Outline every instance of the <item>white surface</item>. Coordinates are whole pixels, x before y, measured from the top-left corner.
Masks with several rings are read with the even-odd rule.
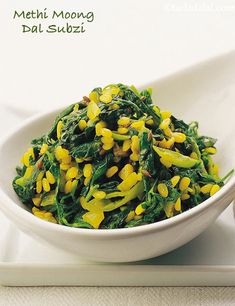
[[[68,250],[80,257],[91,260],[106,262],[127,262],[146,259],[164,254],[181,246],[197,236],[208,227],[231,202],[235,197],[235,177],[232,177],[220,191],[202,204],[179,215],[164,221],[135,228],[97,231],[88,229],[77,229],[48,223],[28,213],[24,205],[20,202],[12,188],[11,182],[15,176],[14,167],[18,163],[30,140],[38,137],[49,129],[58,111],[42,115],[28,120],[23,125],[18,127],[4,140],[0,142],[0,167],[2,171],[0,175],[0,196],[1,204],[0,208],[7,217],[22,230],[34,238],[43,240],[64,250]],[[235,126],[233,115],[235,111],[235,51],[225,55],[202,63],[164,79],[147,84],[153,89],[153,98],[156,103],[156,95],[160,101],[159,108],[171,110],[174,115],[187,121],[197,119],[200,124],[200,133],[218,138],[218,149],[217,160],[220,166],[222,177],[235,166],[235,144],[231,139]],[[207,119],[213,108],[213,118]]]
[[[0,103],[20,106],[25,105],[29,109],[41,109],[50,105],[65,105],[80,99],[84,92],[100,84],[105,85],[112,82],[120,82],[138,84],[157,78],[201,60],[235,48],[235,40],[234,21],[235,9],[233,0],[199,0],[195,1],[173,0],[119,0],[111,1],[107,0],[73,1],[35,0],[32,5],[32,0],[1,0],[0,5],[0,20],[1,34],[0,65],[2,73],[0,75]],[[14,10],[38,8],[45,9],[62,9],[74,11],[82,11],[92,10],[96,13],[94,22],[88,25],[87,31],[83,36],[75,35],[47,35],[21,34],[19,28],[20,24],[28,22],[12,20]]]
[[[114,288],[102,288],[98,287],[94,288],[83,287],[79,288],[75,287],[69,288],[60,287],[56,288],[45,287],[47,288],[0,288],[1,306],[23,305],[24,306],[43,306],[47,305],[54,306],[62,305],[77,306],[91,305],[100,306],[156,306],[184,306],[182,305],[199,306],[203,305],[210,306],[234,306],[235,294],[235,289],[227,287],[214,288],[201,288],[177,288],[171,287],[155,288],[151,287],[147,288],[122,288],[118,287]]]
[[[89,1],[89,7],[96,8],[97,16],[97,22],[92,27],[87,38],[80,39],[76,37],[25,37],[19,34],[11,19],[12,9],[23,7],[32,7],[32,1],[2,0],[0,4],[1,45],[0,52],[0,65],[1,69],[0,80],[0,105],[16,106],[21,109],[25,106],[30,113],[32,109],[41,109],[50,105],[60,105],[69,103],[80,98],[82,85],[90,89],[95,84],[117,81],[132,83],[142,83],[143,80],[164,75],[171,71],[180,69],[197,61],[234,48],[235,44],[234,0],[217,1],[202,0],[196,1],[142,1],[128,0],[110,1],[106,0],[94,1]],[[97,305],[234,305],[235,293],[235,288],[54,288],[0,288],[0,305]],[[0,117],[1,135],[6,131],[5,126],[6,118],[11,119],[12,125],[17,118],[1,108]],[[35,7],[62,6],[58,1],[34,0]],[[64,5],[73,8],[87,8],[87,1],[79,2],[68,0]],[[113,37],[124,40],[125,49],[116,43],[113,49]],[[178,11],[164,9],[164,4],[172,4],[178,6]],[[192,9],[179,11],[180,7],[187,8],[188,3]],[[122,66],[119,61],[112,61],[116,57],[121,58]],[[222,10],[228,5],[232,6],[230,10]],[[94,51],[94,46],[100,46]]]
[[[6,224],[7,230],[5,234],[0,234],[0,284],[11,286],[114,286],[227,286],[235,286],[235,259],[234,255],[235,251],[235,225],[233,213],[233,206],[231,205],[208,230],[186,245],[172,252],[154,259],[134,263],[124,264],[110,264],[92,263],[80,260],[74,255],[55,248],[50,245],[42,244],[37,241],[30,238],[16,229],[15,225],[8,225],[3,216],[0,217]]]

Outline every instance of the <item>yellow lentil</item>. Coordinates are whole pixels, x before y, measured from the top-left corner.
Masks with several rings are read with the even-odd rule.
[[[178,183],[180,179],[180,176],[176,175],[177,176],[173,176],[171,179],[172,186],[175,187]]]
[[[84,160],[83,158],[75,158],[75,160],[77,163],[81,163],[85,161]]]
[[[130,123],[130,118],[128,117],[121,117],[117,122],[118,125],[124,126],[128,126]]]
[[[135,215],[135,214],[134,210],[133,210],[129,212],[125,220],[126,224],[127,223],[132,220],[134,219]]]
[[[175,206],[174,207],[176,211],[181,211],[181,198],[179,197],[175,203]]]
[[[218,176],[219,171],[219,167],[218,164],[214,164],[212,170],[213,174],[216,176]]]
[[[172,113],[171,115],[171,112],[167,111],[161,111],[160,113],[162,117],[163,120],[171,117]]]
[[[130,164],[126,164],[121,170],[118,175],[119,175],[119,177],[123,180],[125,180],[130,174],[134,172],[134,169],[132,165]]]
[[[111,137],[102,137],[101,139],[102,143],[107,144],[113,144],[114,142],[113,138]]]
[[[71,166],[72,165],[68,164],[61,163],[60,165],[60,169],[65,171],[69,169]]]
[[[62,160],[60,159],[67,158],[69,156],[69,152],[68,150],[61,147],[62,146],[57,146],[59,147],[56,147],[55,152],[55,156],[57,160]]]
[[[43,189],[45,192],[49,192],[50,190],[50,185],[47,179],[45,178],[43,178],[42,181],[42,185]]]
[[[110,129],[106,128],[102,128],[101,133],[102,136],[107,137],[112,137],[112,131]]]
[[[204,149],[204,151],[210,154],[216,154],[217,151],[216,148],[212,147],[208,147]]]
[[[88,164],[90,163],[86,164],[85,165],[83,169],[83,173],[86,178],[93,176],[92,175],[92,164]]]
[[[116,110],[114,109],[119,109],[121,107],[119,105],[115,103],[115,105],[114,103],[111,107],[111,109]]]
[[[130,156],[130,159],[133,161],[138,161],[140,156],[139,155],[139,154],[134,152],[134,154],[133,152]]]
[[[214,184],[208,183],[210,184],[207,184],[201,187],[200,190],[203,194],[210,193],[211,189],[213,185]]]
[[[30,160],[31,154],[28,152],[26,152],[23,156],[22,161],[25,166],[28,167],[30,166]]]
[[[174,145],[175,140],[174,137],[171,137],[170,139],[165,142],[165,148],[169,149],[170,148]]]
[[[104,127],[106,127],[106,123],[103,121],[99,121],[95,126],[96,131],[96,135],[99,136],[101,136],[101,132]]]
[[[41,148],[40,151],[40,155],[42,155],[46,153],[48,149],[48,145],[44,143]]]
[[[42,171],[40,171],[37,177],[36,181],[41,181],[44,175],[44,172]]]
[[[54,184],[55,182],[55,178],[53,174],[48,170],[47,172],[46,170],[46,177],[48,181],[50,184]]]
[[[145,124],[146,123],[142,120],[138,120],[140,121],[133,122],[131,125],[131,127],[139,131],[140,131],[144,128]]]
[[[39,195],[42,191],[42,180],[40,180],[36,182],[36,191]]]
[[[87,186],[90,181],[91,177],[86,177],[84,180],[84,185]]]
[[[128,128],[123,127],[119,127],[117,130],[118,133],[124,135],[128,133]]]
[[[79,109],[79,104],[77,104],[79,103],[75,104],[73,108],[73,112],[77,112]]]
[[[39,207],[41,202],[41,197],[37,196],[39,197],[36,197],[32,198],[32,201],[35,206]]]
[[[80,130],[83,131],[87,126],[87,122],[83,119],[81,119],[78,124]]]
[[[114,145],[114,142],[110,143],[103,144],[102,148],[107,151],[111,149]]]
[[[140,203],[136,208],[135,210],[135,214],[137,215],[141,215],[145,210]]]
[[[25,172],[24,177],[26,179],[30,178],[33,171],[33,166],[29,166],[29,168],[28,166]]]
[[[164,134],[168,137],[172,137],[172,132],[170,128],[168,126],[165,130],[164,128]]]
[[[169,218],[173,216],[173,212],[174,204],[172,203],[168,203],[170,202],[166,203],[166,205],[164,209],[165,213],[168,219]]]
[[[33,214],[37,217],[46,221],[54,223],[57,223],[56,219],[54,217],[51,212],[48,212],[44,210],[45,211],[40,211],[38,208],[34,207],[32,209]]]
[[[99,190],[95,191],[93,194],[93,196],[95,199],[99,199],[100,200],[105,198],[106,197],[106,193],[103,191],[97,191]]]
[[[220,190],[220,186],[216,184],[214,185],[213,185],[210,191],[210,196],[212,196]]]
[[[99,95],[96,91],[92,91],[89,95],[89,98],[90,100],[95,102],[96,103],[100,102],[99,101]]]
[[[68,169],[66,174],[66,178],[67,180],[76,178],[76,177],[78,174],[78,168],[76,167],[72,167]]]
[[[165,198],[168,196],[168,186],[167,188],[166,184],[163,183],[159,183],[157,187],[157,189],[160,195]]]
[[[93,101],[89,102],[89,103],[87,107],[87,115],[90,120],[92,120],[96,118],[100,113],[101,111],[97,104]]]
[[[131,142],[132,140],[131,145],[131,150],[134,152],[139,152],[140,147],[139,144],[139,139],[137,135],[134,135],[133,137],[132,135]]]
[[[163,140],[159,141],[159,147],[163,148],[167,148],[168,147],[167,140],[164,138]]]
[[[34,149],[31,147],[31,149],[30,147],[28,151],[32,158],[35,159]]]
[[[57,125],[57,138],[60,139],[61,139],[61,133],[63,124],[62,121],[59,121]]]
[[[146,122],[147,125],[153,126],[154,124],[154,123],[153,119],[148,119]]]
[[[183,177],[180,181],[179,186],[180,191],[182,191],[186,190],[189,186],[191,181],[190,178],[187,177]]]
[[[61,163],[66,164],[70,164],[72,160],[71,156],[67,156],[67,157],[62,158]]]
[[[104,103],[110,103],[112,101],[112,97],[111,94],[102,94],[100,97],[100,101]]]
[[[169,127],[169,126],[171,122],[170,118],[167,118],[163,120],[160,125],[159,124],[160,129],[164,130]]]
[[[109,91],[111,91],[109,92],[113,95],[117,95],[120,91],[120,88],[116,86],[112,86]]]
[[[123,151],[125,152],[129,150],[131,146],[131,140],[129,139],[125,140],[124,140],[122,148]]]
[[[66,194],[70,193],[72,191],[73,187],[72,181],[70,180],[68,180],[65,184],[64,190]]]
[[[176,143],[183,143],[186,139],[186,135],[182,133],[177,132],[173,132],[173,134],[172,134],[174,138]]]
[[[113,166],[109,168],[106,172],[106,177],[110,178],[118,172],[118,167],[117,166]]]

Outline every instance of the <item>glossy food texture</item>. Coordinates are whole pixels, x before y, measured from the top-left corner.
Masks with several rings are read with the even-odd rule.
[[[216,153],[215,145],[216,139],[198,134],[198,124],[194,122],[188,124],[174,117],[169,110],[162,110],[152,102],[151,89],[147,89],[140,92],[133,86],[128,86],[121,84],[112,84],[102,88],[95,88],[88,96],[84,96],[81,101],[70,106],[57,116],[53,125],[46,135],[32,141],[32,146],[26,151],[21,160],[22,166],[17,168],[17,175],[13,182],[13,188],[23,203],[30,207],[34,215],[50,222],[78,228],[110,229],[137,226],[157,222],[181,213],[199,204],[214,194],[223,186],[225,178],[220,178],[218,174],[218,165],[214,164],[212,156]]]

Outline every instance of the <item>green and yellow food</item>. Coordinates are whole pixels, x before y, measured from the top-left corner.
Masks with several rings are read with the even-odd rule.
[[[129,87],[122,84],[109,85],[104,88],[96,88],[79,102],[70,106],[57,116],[51,129],[46,135],[32,141],[32,145],[23,156],[22,161],[23,167],[17,167],[17,176],[13,182],[14,189],[19,197],[32,211],[34,215],[45,220],[67,226],[82,228],[109,229],[131,227],[152,223],[172,217],[185,211],[199,204],[216,193],[224,184],[225,180],[230,174],[221,179],[218,174],[218,165],[213,162],[212,155],[216,153],[215,144],[216,140],[210,137],[200,136],[198,132],[198,125],[195,121],[188,125],[183,121],[176,118],[168,111],[161,111],[158,106],[154,105],[151,96],[151,88],[140,92],[133,86]]]

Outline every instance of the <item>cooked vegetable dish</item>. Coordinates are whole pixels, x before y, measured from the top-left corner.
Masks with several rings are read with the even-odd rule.
[[[173,116],[169,111],[163,111],[153,104],[151,88],[140,92],[133,86],[128,86],[121,84],[112,84],[103,88],[95,88],[88,96],[84,96],[81,101],[70,106],[58,115],[48,133],[32,141],[32,145],[22,157],[22,167],[16,167],[17,175],[13,182],[14,189],[21,201],[38,217],[47,221],[77,228],[108,229],[125,228],[148,224],[170,218],[198,205],[208,198],[214,195],[224,184],[225,179],[229,177],[231,173],[222,178],[218,177],[218,165],[213,162],[212,155],[216,153],[215,142],[214,138],[199,135],[197,121],[187,124]]]

